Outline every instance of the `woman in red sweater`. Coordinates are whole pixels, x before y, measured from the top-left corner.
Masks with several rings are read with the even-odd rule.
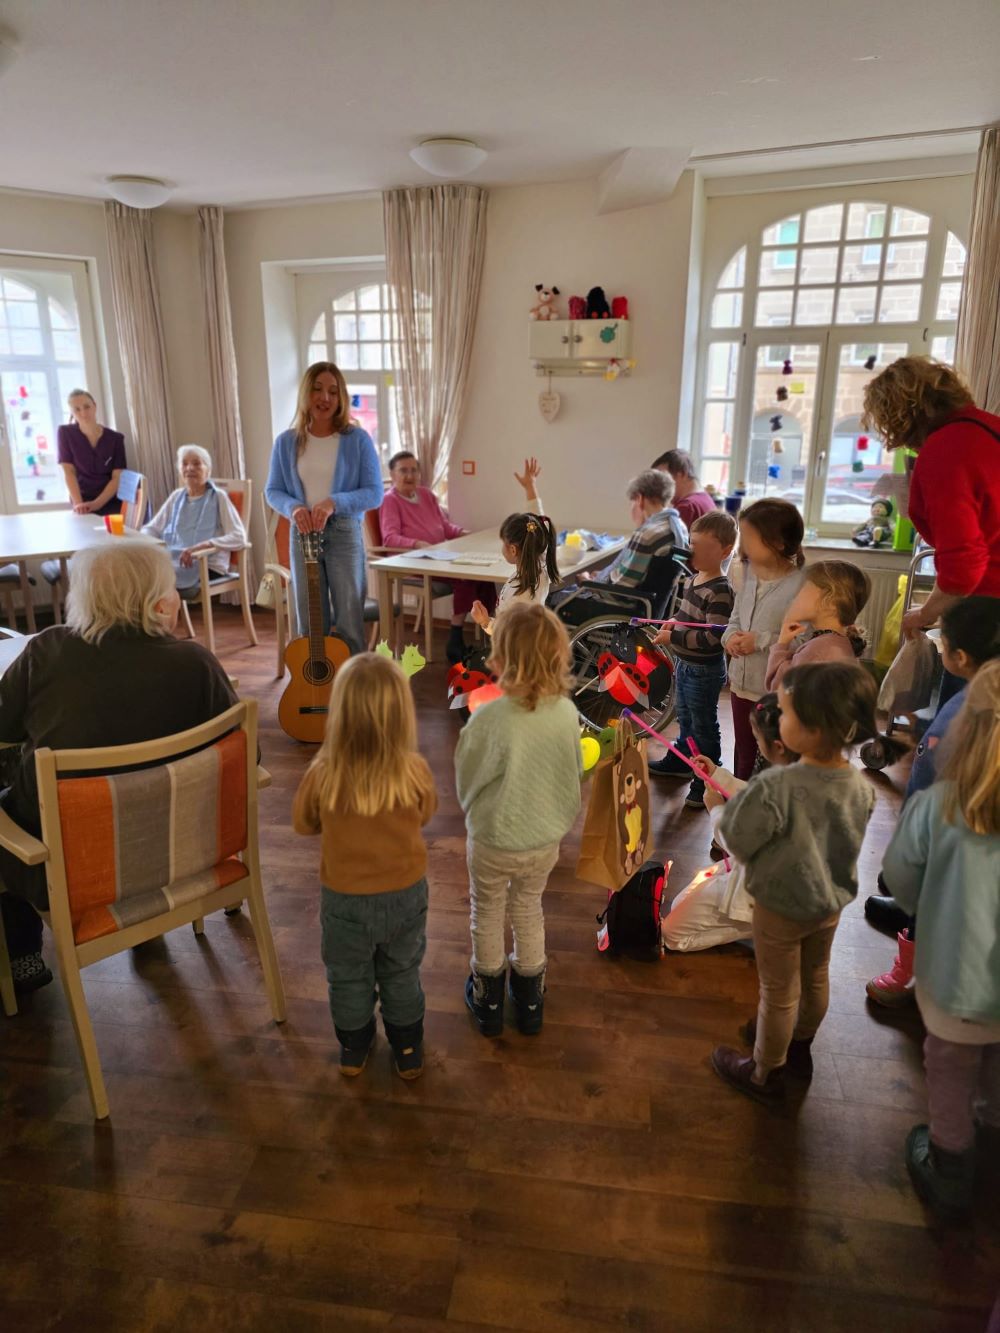
[[[864,426],[880,436],[889,450],[904,446],[918,453],[911,476],[909,516],[919,534],[935,551],[936,584],[929,599],[903,617],[902,629],[909,634],[934,624],[946,607],[959,598],[974,595],[1000,597],[1000,417],[978,409],[966,384],[953,369],[927,357],[903,357],[890,365],[867,385],[864,400]]]

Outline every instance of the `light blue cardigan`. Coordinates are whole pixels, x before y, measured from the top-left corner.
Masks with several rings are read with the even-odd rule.
[[[887,887],[902,910],[918,916],[915,955],[915,977],[938,1007],[956,1018],[989,1023],[1000,1022],[1000,835],[981,835],[971,832],[959,813],[955,825],[944,819],[944,799],[951,784],[939,782],[909,798],[883,860],[883,874]]]
[[[341,433],[330,495],[336,504],[336,515],[360,519],[365,512],[380,507],[384,495],[380,465],[375,447],[368,433],[356,425]],[[279,434],[274,443],[265,491],[266,501],[272,508],[290,520],[294,509],[307,503],[297,466],[296,434],[292,429]]]

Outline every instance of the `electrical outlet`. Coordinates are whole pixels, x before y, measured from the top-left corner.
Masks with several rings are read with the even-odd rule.
[[[476,465],[474,460],[462,460],[462,474],[468,476],[474,476],[476,472]]]

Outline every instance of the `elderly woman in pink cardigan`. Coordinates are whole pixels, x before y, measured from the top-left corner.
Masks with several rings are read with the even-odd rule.
[[[408,451],[399,451],[389,460],[389,469],[393,487],[384,497],[379,516],[383,546],[399,549],[428,548],[467,534],[466,530],[451,522],[433,492],[420,484],[420,465],[414,454]],[[450,662],[461,661],[464,649],[463,625],[474,602],[479,599],[492,614],[496,600],[496,588],[493,583],[450,579],[453,597],[453,614],[446,652]]]

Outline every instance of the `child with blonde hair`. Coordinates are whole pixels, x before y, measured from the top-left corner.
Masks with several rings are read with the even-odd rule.
[[[823,661],[852,660],[861,656],[866,641],[855,623],[871,594],[871,579],[862,569],[846,561],[832,560],[817,562],[805,567],[801,586],[787,609],[777,641],[769,650],[764,686],[770,691],[776,690],[790,666]]]
[[[437,798],[430,768],[418,752],[415,710],[408,679],[392,660],[368,652],[351,658],[337,672],[331,693],[325,737],[295,796],[292,825],[299,834],[322,834],[321,869],[322,956],[326,966],[331,1014],[341,1050],[340,1072],[348,1077],[362,1073],[376,1036],[375,999],[378,994],[385,1029],[399,1076],[411,1080],[422,1074],[424,996],[418,971],[426,948],[427,854],[421,830],[436,810]]]
[[[923,1200],[945,1217],[961,1216],[971,1208],[975,1178],[976,1117],[986,1140],[1000,1147],[1000,876],[1000,659],[983,666],[965,689],[961,709],[944,744],[946,756],[939,781],[910,797],[884,858],[883,871],[901,907],[920,917],[915,953],[916,998],[927,1032],[924,1047],[930,1123],[913,1127],[906,1142],[906,1161],[915,1189]]]
[[[521,1033],[534,1036],[542,1027],[546,959],[542,897],[563,837],[570,831],[579,813],[581,762],[579,722],[575,707],[568,697],[570,653],[567,631],[556,616],[538,603],[516,602],[498,615],[492,641],[491,667],[503,695],[473,712],[456,748],[456,783],[459,802],[466,815],[472,946],[471,973],[466,984],[466,1002],[485,1037],[502,1034],[506,967],[505,924],[509,912],[513,935],[509,991]]]

